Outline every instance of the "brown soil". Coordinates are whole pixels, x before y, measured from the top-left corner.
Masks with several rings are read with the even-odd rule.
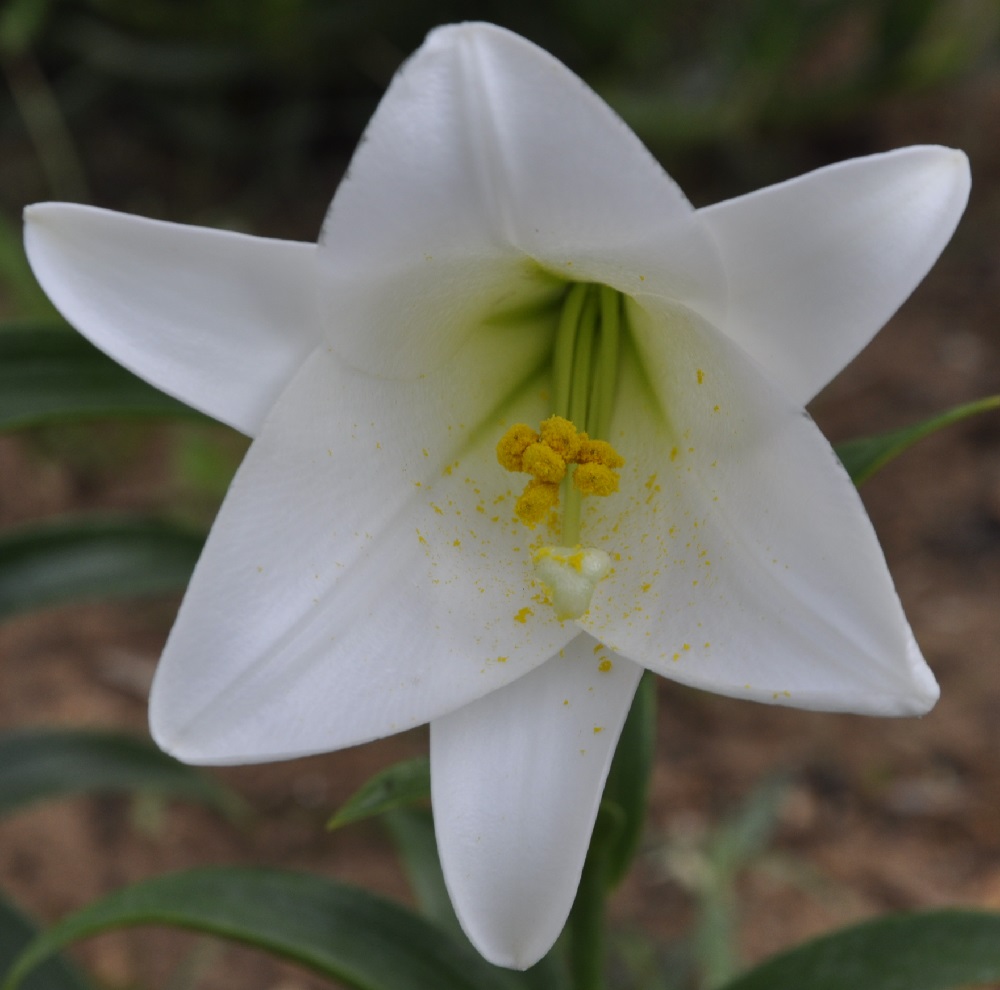
[[[753,961],[818,932],[888,911],[945,905],[1000,906],[1000,679],[993,665],[1000,660],[1000,420],[996,414],[963,424],[924,442],[865,486],[863,493],[918,640],[942,686],[942,701],[924,719],[895,721],[806,713],[726,700],[661,683],[660,743],[644,852],[612,906],[616,928],[635,926],[663,941],[684,937],[695,915],[685,881],[697,859],[685,852],[767,777],[781,771],[791,779],[771,851],[744,874],[739,884],[740,946],[745,960]],[[406,888],[378,829],[350,828],[330,837],[322,828],[326,815],[376,769],[426,746],[422,731],[352,751],[284,764],[227,771],[219,775],[248,798],[258,813],[255,825],[243,830],[199,809],[179,804],[158,809],[123,799],[91,798],[47,803],[0,821],[0,886],[40,919],[52,920],[123,884],[186,866],[214,863],[263,863],[306,869],[405,899]],[[958,94],[967,113],[953,114],[953,99],[896,106],[883,122],[879,148],[929,140],[965,147],[972,158],[975,187],[968,214],[941,263],[876,341],[814,404],[813,414],[833,440],[905,425],[962,401],[1000,392],[1000,257],[995,234],[1000,225],[1000,157],[991,141],[1000,101],[1000,84],[980,82]],[[0,726],[47,725],[116,727],[145,732],[145,690],[176,603],[139,605],[81,605],[17,619],[0,628]],[[179,965],[194,966],[204,990],[298,990],[326,984],[258,955],[175,933],[133,931],[101,937],[77,949],[78,958],[109,987],[163,987]],[[39,454],[37,445],[11,437],[0,441],[0,525],[96,505],[137,508],[154,502],[160,471],[82,485],[75,470]]]

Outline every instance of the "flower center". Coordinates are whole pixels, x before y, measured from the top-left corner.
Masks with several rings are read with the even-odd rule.
[[[588,609],[596,583],[610,571],[610,558],[605,551],[580,546],[581,509],[583,495],[609,496],[619,489],[618,470],[625,462],[607,440],[616,394],[622,317],[622,295],[609,287],[577,282],[568,291],[562,307],[552,355],[554,415],[543,421],[538,431],[525,423],[514,424],[497,444],[497,459],[504,468],[532,476],[515,506],[516,516],[531,529],[542,522],[560,530],[561,546],[543,546],[532,556],[537,574],[549,590],[559,619],[578,618]],[[561,527],[556,509],[562,504]]]

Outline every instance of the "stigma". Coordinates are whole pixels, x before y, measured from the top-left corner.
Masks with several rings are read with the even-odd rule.
[[[535,573],[545,586],[550,595],[557,619],[564,620],[581,618],[588,610],[598,582],[608,574],[611,568],[611,558],[607,552],[596,548],[577,547],[573,548],[544,546],[532,554]]]

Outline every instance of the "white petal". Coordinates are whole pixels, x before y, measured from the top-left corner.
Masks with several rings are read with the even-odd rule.
[[[268,416],[227,496],[190,586],[156,675],[151,701],[151,726],[160,746],[191,763],[250,762],[331,750],[417,725],[506,684],[541,663],[577,633],[532,600],[529,533],[513,518],[511,488],[520,484],[496,463],[495,446],[510,418],[540,419],[542,402],[531,374],[538,360],[535,327],[483,329],[462,360],[443,373],[413,382],[385,382],[345,368],[323,348],[314,353]]]
[[[610,655],[593,638],[580,634],[563,652],[515,683],[431,724],[432,800],[438,844],[448,890],[466,934],[481,953],[494,964],[523,970],[538,961],[558,938],[574,898],[611,759],[642,670],[630,661],[612,657],[610,670],[599,667]]]
[[[25,248],[37,280],[66,319],[111,357],[160,389],[252,436],[279,393],[320,339],[315,278],[316,246],[162,222],[74,204],[46,203],[25,209]]]
[[[964,153],[946,148],[918,146],[832,165],[801,177],[698,211],[717,239],[729,280],[730,310],[727,323],[719,324],[797,404],[805,404],[864,347],[919,283],[950,239],[965,206],[970,186],[969,164]]]
[[[723,694],[807,708],[894,715],[924,713],[937,698],[937,685],[916,648],[873,531],[856,491],[831,448],[802,409],[790,404],[723,335],[681,311],[654,317],[632,308],[632,324],[645,378],[627,367],[613,439],[627,461],[619,493],[590,508],[582,540],[619,555],[614,573],[599,585],[583,626],[619,652],[670,678]]]
[[[712,239],[683,195],[627,127],[583,82],[552,57],[520,37],[490,25],[470,24],[438,29],[399,72],[375,114],[333,202],[321,238],[321,264],[327,310],[336,324],[359,332],[337,336],[336,351],[350,363],[373,373],[410,378],[437,366],[456,349],[475,321],[512,303],[508,296],[512,276],[536,283],[543,271],[562,279],[599,281],[621,288],[661,291],[716,319],[724,303],[724,279]]]

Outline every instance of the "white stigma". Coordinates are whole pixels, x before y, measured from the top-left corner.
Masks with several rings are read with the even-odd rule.
[[[597,583],[608,574],[611,568],[611,559],[608,553],[600,549],[579,547],[550,547],[543,547],[534,553],[533,562],[536,574],[549,591],[557,617],[561,620],[580,618],[588,609]]]

